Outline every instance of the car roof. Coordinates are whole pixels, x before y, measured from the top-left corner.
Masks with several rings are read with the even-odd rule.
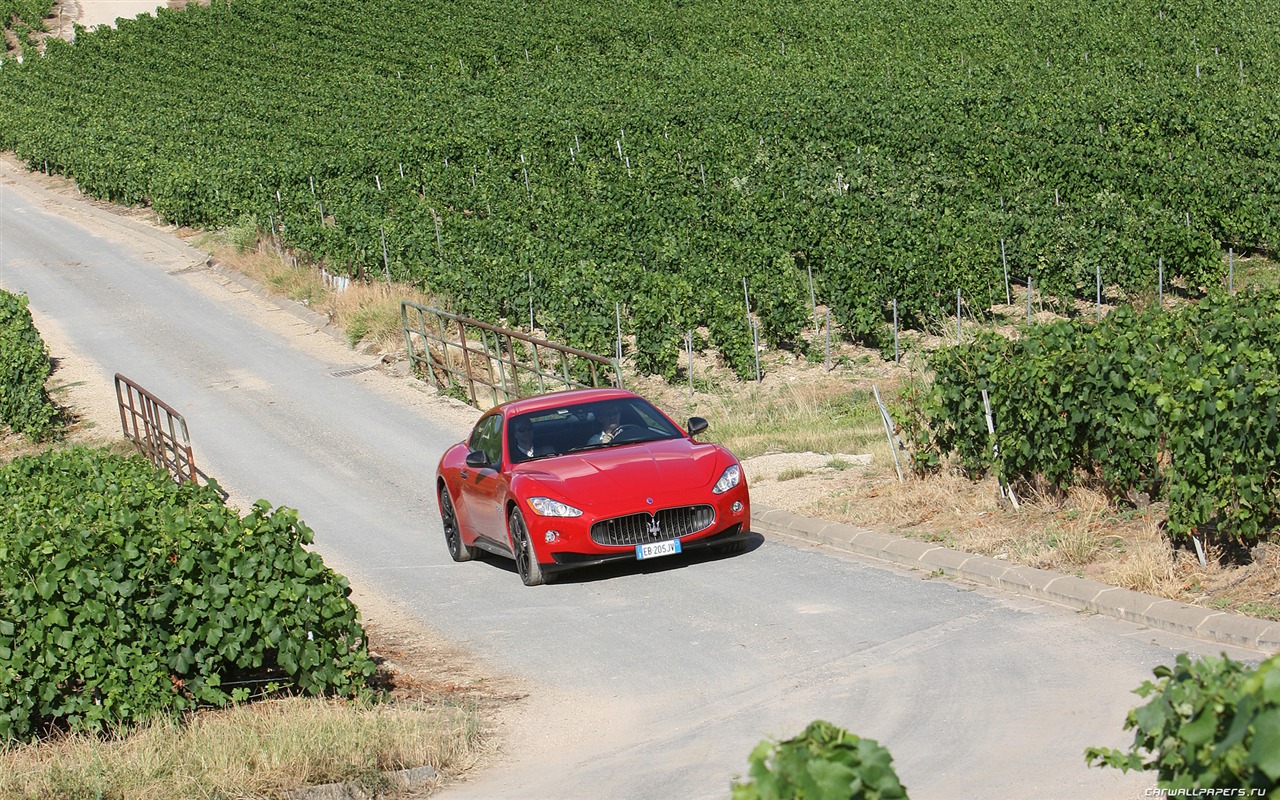
[[[594,388],[560,391],[511,401],[496,408],[509,417],[514,415],[541,411],[590,402],[614,399],[641,398],[633,392],[615,388]]]

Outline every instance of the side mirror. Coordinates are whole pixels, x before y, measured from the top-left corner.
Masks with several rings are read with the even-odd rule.
[[[466,465],[473,468],[482,468],[489,465],[487,457],[482,451],[476,450],[468,451],[465,461]]]
[[[691,417],[688,421],[687,429],[690,436],[694,436],[704,431],[709,427],[709,423],[705,418],[697,417]]]

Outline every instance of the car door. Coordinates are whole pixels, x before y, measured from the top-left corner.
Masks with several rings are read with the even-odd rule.
[[[466,508],[474,533],[509,548],[503,504],[505,493],[505,479],[501,470],[503,418],[500,414],[493,414],[478,423],[467,445],[472,452],[480,452],[485,455],[486,465],[481,467],[466,466],[460,471],[462,502]]]

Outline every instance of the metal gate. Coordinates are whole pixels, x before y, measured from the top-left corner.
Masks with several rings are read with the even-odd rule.
[[[622,385],[617,361],[521,333],[407,301],[402,301],[402,322],[409,354],[414,371],[444,390],[460,390],[466,400],[476,407],[494,406],[512,399],[566,389]]]
[[[118,373],[115,376],[115,385],[124,436],[132,440],[142,454],[150,459],[156,466],[166,470],[174,480],[180,483],[186,481],[197,482],[197,473],[186,423],[182,415],[129,379]]]

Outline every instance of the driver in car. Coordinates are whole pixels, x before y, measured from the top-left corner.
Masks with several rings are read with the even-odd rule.
[[[599,415],[602,425],[602,430],[588,439],[587,445],[602,444],[607,444],[618,434],[622,427],[620,423],[621,409],[616,405],[609,405],[602,409]]]

